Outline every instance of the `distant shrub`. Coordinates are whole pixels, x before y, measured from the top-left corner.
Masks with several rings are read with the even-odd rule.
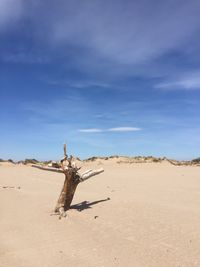
[[[25,159],[24,164],[35,164],[39,162],[40,161],[38,161],[35,159]]]
[[[99,158],[95,157],[92,157],[85,160],[88,161],[94,161]]]
[[[153,160],[151,161],[156,162],[160,162],[160,159],[158,158],[153,158]]]
[[[200,163],[200,157],[197,158],[192,160],[192,163],[197,163],[195,164]]]

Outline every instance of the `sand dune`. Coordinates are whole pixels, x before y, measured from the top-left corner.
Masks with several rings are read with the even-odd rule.
[[[200,266],[200,229],[199,225],[200,219],[200,167],[174,166],[168,163],[124,164],[117,164],[115,159],[107,161],[100,160],[82,163],[83,169],[92,168],[103,165],[105,172],[79,185],[74,199],[72,208],[68,213],[67,218],[58,219],[52,212],[62,186],[64,177],[62,174],[47,172],[27,166],[4,163],[0,163],[0,266],[5,267],[21,266],[28,267],[81,266],[85,267],[96,266],[128,266],[133,267],[154,266],[189,266]]]

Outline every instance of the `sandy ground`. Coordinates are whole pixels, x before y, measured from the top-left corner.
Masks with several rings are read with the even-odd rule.
[[[200,167],[177,167],[166,163],[148,164],[117,164],[111,160],[107,162],[88,163],[83,168],[104,166],[105,172],[79,185],[73,203],[73,208],[68,213],[68,217],[59,220],[57,216],[51,214],[55,205],[65,177],[61,174],[44,171],[26,166],[17,166],[10,164],[0,164],[0,267],[25,266],[43,267],[106,266],[147,267],[155,266],[177,267],[189,266],[187,267],[200,266]],[[9,185],[11,188],[2,188]]]

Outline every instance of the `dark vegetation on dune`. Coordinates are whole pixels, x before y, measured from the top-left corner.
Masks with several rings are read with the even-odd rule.
[[[200,157],[194,159],[190,161],[181,161],[165,158],[167,157],[163,157],[143,156],[137,156],[131,157],[126,156],[112,155],[114,156],[102,157],[98,157],[96,156],[85,159],[83,162],[94,162],[100,160],[104,160],[117,159],[117,164],[124,163],[155,163],[168,162],[172,164],[173,165],[179,166],[184,165],[189,165],[200,166]],[[39,161],[33,158],[34,159],[27,159],[19,161],[14,162],[12,159],[5,160],[1,158],[0,157],[0,162],[9,162],[15,164],[22,164],[26,165],[33,164],[52,165],[53,168],[56,163],[57,162],[51,161],[53,160],[45,161]],[[82,161],[77,157],[72,158],[76,161]]]
[[[197,158],[192,160],[191,162],[197,164],[199,164],[200,162],[200,157]]]
[[[12,159],[4,160],[0,158],[0,162],[7,162],[14,163],[14,161]]]

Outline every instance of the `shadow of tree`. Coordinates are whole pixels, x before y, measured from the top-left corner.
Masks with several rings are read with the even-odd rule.
[[[99,200],[91,202],[87,201],[84,201],[80,203],[73,205],[71,205],[70,209],[75,209],[80,212],[86,209],[88,209],[92,208],[91,206],[95,205],[101,202],[104,202],[110,200],[110,198],[106,198],[106,199]]]

